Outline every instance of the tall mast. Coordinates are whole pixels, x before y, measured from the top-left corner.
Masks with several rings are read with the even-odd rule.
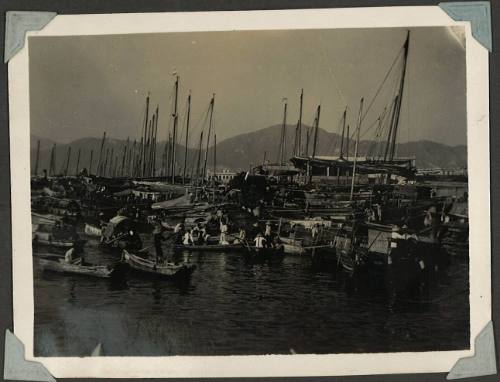
[[[148,160],[148,164],[147,168],[148,176],[152,176],[152,165],[153,157],[154,137],[155,116],[155,114],[153,114],[151,119],[150,122],[150,136],[149,141]]]
[[[37,143],[36,157],[35,164],[34,175],[37,176],[38,174],[39,159],[40,149],[40,140],[38,140]]]
[[[156,176],[156,161],[157,141],[158,122],[159,110],[159,106],[158,104],[155,111],[155,115],[154,122],[155,120],[154,129],[153,149],[152,168],[152,173],[153,177]]]
[[[213,186],[214,184],[213,198],[214,204],[215,202],[215,194],[216,176],[216,144],[217,146],[216,134],[214,134],[214,144],[213,163]]]
[[[191,101],[191,93],[190,93],[187,100],[188,104],[187,113],[186,130],[185,145],[184,159],[183,174],[183,184],[185,184],[186,178],[187,157],[188,153],[188,141],[189,129],[190,121]]]
[[[77,160],[76,164],[75,175],[78,175],[79,168],[80,156],[81,152],[81,148],[79,148],[77,156]]]
[[[392,107],[391,120],[390,118],[389,130],[387,138],[387,141],[384,154],[384,161],[388,160],[388,155],[390,155],[390,152],[392,136],[393,129],[395,128],[396,110],[398,102],[399,96],[400,95],[396,95]]]
[[[343,157],[344,139],[345,130],[346,124],[346,118],[347,106],[343,114],[343,122],[341,139],[340,152],[339,158],[342,159]]]
[[[114,158],[114,148],[111,148],[110,156],[109,161],[109,165],[108,174],[111,178],[112,174],[112,171],[114,163],[113,164]]]
[[[134,138],[134,141],[132,145],[132,150],[131,154],[129,151],[128,173],[127,176],[133,177],[134,175],[135,158],[136,154],[136,141]]]
[[[102,168],[102,163],[103,157],[102,159],[103,150],[105,142],[106,137],[106,133],[104,130],[103,137],[101,143],[100,151],[98,159],[97,170],[97,175],[100,176],[102,175],[102,171],[101,166]]]
[[[90,153],[89,168],[88,175],[90,176],[92,174],[93,158],[93,151],[92,149]]]
[[[354,187],[356,171],[356,166],[358,153],[358,149],[360,137],[361,121],[363,106],[364,99],[362,98],[361,98],[358,118],[357,125],[357,135],[355,147],[354,161],[353,166],[352,177],[351,186],[350,197],[350,201],[354,200],[353,199]]]
[[[175,88],[175,92],[174,113],[173,115],[174,119],[172,139],[172,158],[171,165],[172,171],[171,169],[172,175],[172,183],[175,183],[175,175],[176,153],[177,135],[178,113],[178,97],[179,81],[179,77],[180,76],[176,75]]]
[[[103,170],[102,168],[100,177],[101,176],[105,177],[106,175],[107,164],[109,155],[109,149],[110,148],[106,149],[106,155],[105,160],[103,166]]]
[[[350,136],[350,126],[348,123],[347,127],[347,131],[346,140],[347,138],[346,147],[346,154],[347,160],[349,160]]]
[[[283,117],[282,127],[280,137],[279,155],[278,160],[279,164],[283,164],[284,162],[285,153],[286,147],[286,133],[287,111],[287,99],[285,98]]]
[[[320,115],[321,105],[318,105],[317,109],[316,122],[314,133],[313,149],[312,156],[314,159],[316,155],[317,143],[319,126]]]
[[[303,89],[301,89],[300,100],[299,117],[297,131],[297,151],[296,155],[300,156],[301,154],[301,143],[302,123],[303,103],[303,93],[304,95]]]
[[[408,30],[406,39],[404,47],[404,53],[402,73],[400,85],[398,95],[398,102],[396,106],[396,112],[395,123],[394,128],[392,133],[391,146],[389,159],[391,162],[394,158],[396,144],[397,132],[399,126],[400,120],[400,114],[402,102],[404,87],[405,80],[407,67],[407,60],[408,56],[409,46],[410,31]]]
[[[125,175],[125,171],[127,156],[128,147],[129,143],[129,137],[127,137],[127,139],[126,144],[125,144],[122,158],[121,171],[120,175],[123,177]]]
[[[56,153],[56,145],[54,142],[51,152],[51,154],[49,168],[49,175],[55,175],[55,171]]]
[[[169,133],[168,138],[168,144],[166,148],[167,150],[167,155],[168,173],[168,177],[171,177],[172,175],[172,171],[171,173],[172,167],[171,168],[172,156],[172,144],[171,146],[172,139],[172,135],[173,134]]]
[[[207,138],[207,142],[205,156],[203,171],[203,178],[205,178],[207,173],[207,168],[208,152],[210,140],[211,131],[212,127],[213,114],[215,97],[215,93],[214,93],[210,102],[210,111],[209,124],[209,128]]]
[[[151,136],[151,120],[149,120],[146,127],[146,136],[144,146],[144,152],[143,159],[144,157],[143,166],[143,177],[147,177],[149,172],[149,156],[150,152]]]
[[[146,100],[146,106],[144,123],[143,132],[143,138],[141,141],[141,160],[140,164],[141,172],[141,176],[144,177],[146,161],[146,150],[145,148],[147,140],[147,130],[149,118],[149,104],[150,98],[149,91]]]
[[[199,144],[198,149],[198,153],[196,171],[196,179],[198,182],[200,168],[201,156],[202,145],[203,137],[203,131],[201,131]]]
[[[305,157],[308,157],[309,153],[308,148],[309,148],[310,134],[310,129],[306,129],[306,140],[305,149],[303,153]],[[316,124],[316,116],[313,122],[313,126],[317,125]]]
[[[68,175],[69,165],[71,153],[71,146],[68,147],[67,158],[66,165],[64,174],[65,174],[66,177]]]

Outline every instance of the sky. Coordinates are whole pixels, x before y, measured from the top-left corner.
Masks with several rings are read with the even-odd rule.
[[[214,125],[218,141],[240,134],[258,130],[282,122],[284,101],[288,102],[287,122],[294,125],[298,119],[300,90],[304,89],[303,123],[309,125],[313,123],[317,105],[321,104],[320,127],[331,132],[340,132],[340,117],[347,106],[347,123],[355,127],[361,98],[365,98],[361,134],[364,139],[374,139],[376,120],[393,99],[403,65],[401,52],[408,30],[400,28],[379,28],[375,29],[350,29],[204,32],[91,36],[29,37],[31,131],[33,135],[63,143],[86,137],[101,137],[105,130],[110,137],[122,139],[139,137],[143,125],[146,95],[150,93],[151,107],[159,106],[158,137],[165,139],[172,124],[175,72],[180,76],[179,98],[180,140],[184,133],[187,94],[192,94],[190,146],[196,145],[198,132],[207,125],[206,117],[210,99],[215,92]],[[465,50],[461,39],[448,28],[410,28],[409,53],[398,135],[399,143],[424,139],[452,145],[466,144]],[[394,61],[394,67],[385,81],[385,77]]]

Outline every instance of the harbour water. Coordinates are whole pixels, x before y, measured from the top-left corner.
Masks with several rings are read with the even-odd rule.
[[[326,266],[312,263],[309,257],[286,257],[279,263],[249,264],[240,253],[185,253],[180,256],[198,266],[189,283],[178,284],[170,281],[131,277],[119,282],[53,273],[42,272],[34,257],[35,325],[35,355],[40,356],[88,356],[100,342],[105,356],[214,355],[316,353],[342,353],[452,350],[469,348],[468,260],[452,259],[452,264],[444,271],[435,275],[424,292],[410,294],[391,291],[389,284],[373,287],[368,280],[355,278]],[[119,255],[101,252],[95,243],[88,242],[85,247],[85,260],[93,263],[111,265],[119,260]]]

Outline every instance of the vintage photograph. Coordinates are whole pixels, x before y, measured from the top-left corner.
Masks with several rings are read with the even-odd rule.
[[[466,57],[464,27],[438,27],[272,30],[29,37],[29,92],[35,357],[314,354],[446,351],[470,349]]]

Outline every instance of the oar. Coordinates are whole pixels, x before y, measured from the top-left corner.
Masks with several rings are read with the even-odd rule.
[[[110,244],[128,235],[128,233],[124,233],[126,234],[123,234],[117,237],[116,238],[109,241],[105,242],[105,244]]]
[[[145,251],[153,247],[154,247],[154,245],[150,245],[150,246],[140,249],[142,250],[137,251],[137,253],[140,253]]]

